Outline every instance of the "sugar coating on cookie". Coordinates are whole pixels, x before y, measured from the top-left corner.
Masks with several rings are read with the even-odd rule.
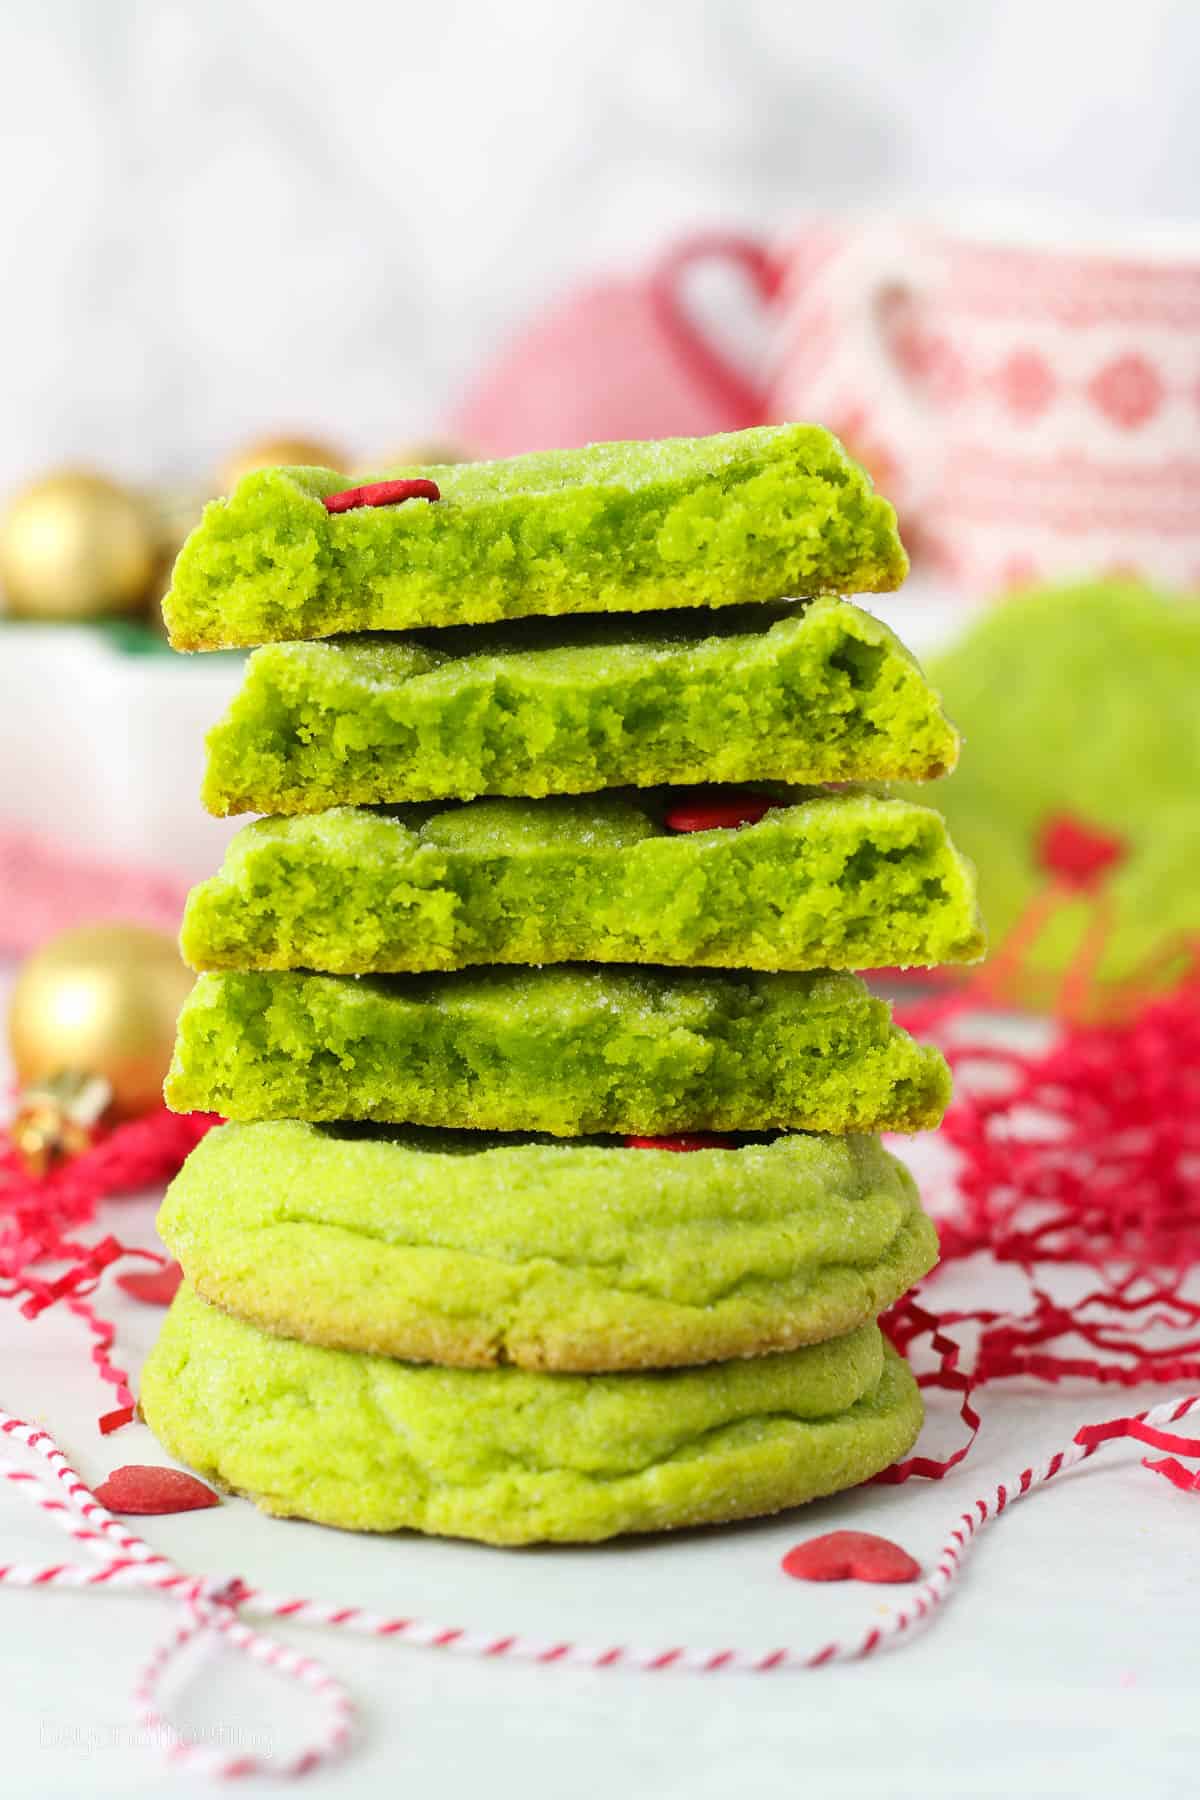
[[[242,688],[208,738],[203,803],[215,814],[304,812],[342,803],[372,804],[509,794],[583,793],[614,786],[767,780],[806,783],[934,778],[956,765],[959,738],[916,661],[883,624],[849,602],[823,599],[805,607],[739,607],[723,614],[660,614],[638,619],[534,620],[498,628],[267,646],[250,657]]]
[[[891,1020],[890,1009],[850,973],[783,974],[566,966],[391,977],[230,971],[200,975],[180,1015],[176,1053],[164,1092],[175,1111],[212,1110],[232,1119],[358,1119],[492,1130],[533,1130],[563,1136],[602,1132],[656,1135],[683,1130],[914,1131],[938,1123],[950,1095],[949,1071],[938,1049],[917,1044]]]
[[[908,572],[892,509],[832,435],[817,425],[786,425],[693,439],[604,444],[487,462],[389,472],[433,478],[441,498],[329,513],[323,499],[347,485],[344,476],[322,469],[274,469],[245,476],[230,499],[213,501],[178,557],[163,612],[175,648],[204,649],[323,637],[339,632],[480,623],[511,617],[699,607],[828,593],[891,591]]]
[[[462,1367],[500,1364],[573,1371],[696,1364],[776,1351],[838,1335],[874,1318],[934,1265],[938,1241],[909,1173],[875,1138],[792,1135],[684,1155],[609,1141],[510,1139],[373,1127],[319,1127],[292,1121],[224,1126],[208,1134],[170,1186],[159,1214],[158,1230],[195,1290],[225,1310],[287,1337]]]
[[[656,1531],[768,1514],[864,1481],[906,1452],[917,1436],[923,1412],[915,1380],[874,1324],[816,1346],[694,1370],[598,1375],[544,1374],[517,1369],[467,1370],[425,1366],[275,1338],[206,1304],[185,1286],[180,1290],[143,1372],[139,1405],[165,1448],[210,1481],[251,1497],[263,1510],[360,1530],[412,1529],[503,1544],[597,1541],[622,1533]]]

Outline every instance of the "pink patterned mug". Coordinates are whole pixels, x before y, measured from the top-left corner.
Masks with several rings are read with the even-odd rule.
[[[815,418],[841,434],[899,508],[907,538],[966,591],[984,593],[1046,576],[1133,571],[1180,588],[1200,588],[1200,234],[1148,235],[1111,247],[1067,247],[1062,240],[1007,239],[934,224],[878,221],[804,226],[773,248],[725,234],[693,237],[663,258],[651,281],[656,304],[676,350],[730,420]],[[684,289],[695,264],[715,257],[737,263],[771,311],[774,334],[765,383],[756,383],[717,349],[692,315]]]

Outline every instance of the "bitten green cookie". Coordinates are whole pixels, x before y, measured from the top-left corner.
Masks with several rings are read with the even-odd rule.
[[[460,807],[382,812],[347,807],[298,818],[256,820],[233,839],[220,874],[191,891],[180,938],[186,960],[196,968],[303,969],[344,973],[440,970],[474,965],[596,961],[788,969],[889,967],[974,960],[983,949],[971,868],[950,844],[940,815],[928,808],[862,793],[791,793],[755,824],[680,834],[663,823],[687,797],[669,790],[581,799],[479,800]],[[737,803],[740,790],[714,789],[705,798]]]
[[[274,1332],[324,1345],[447,1364],[587,1371],[694,1364],[787,1349],[844,1333],[878,1315],[934,1264],[938,1240],[907,1170],[873,1138],[793,1135],[733,1148],[679,1153],[602,1141],[503,1141],[478,1133],[442,1134],[282,1122],[224,1126],[204,1138],[166,1193],[157,1227],[195,1290],[224,1309]]]
[[[438,1368],[282,1340],[212,1308],[182,1287],[141,1376],[140,1409],[166,1449],[210,1481],[248,1496],[265,1511],[360,1530],[412,1529],[503,1544],[585,1541],[768,1514],[858,1484],[906,1453],[918,1434],[923,1410],[913,1376],[873,1324],[826,1343],[772,1356],[668,1373],[580,1375]]]
[[[175,648],[205,649],[327,636],[335,632],[478,623],[510,617],[724,605],[822,593],[889,591],[908,572],[892,509],[831,434],[818,426],[783,425],[703,438],[597,445],[490,462],[394,471],[434,479],[442,498],[329,514],[322,499],[348,486],[344,476],[322,469],[273,469],[244,477],[230,499],[212,502],[179,556],[163,610]]]
[[[593,1132],[654,1135],[683,1130],[915,1131],[938,1123],[949,1097],[949,1073],[939,1051],[916,1044],[854,975],[837,973],[761,974],[570,966],[393,977],[239,972],[200,975],[183,1008],[166,1096],[173,1109],[214,1111],[233,1119],[366,1119],[456,1128],[542,1131],[565,1138]]]
[[[739,607],[728,612],[549,621],[396,637],[366,635],[329,642],[269,646],[250,657],[242,688],[208,738],[203,803],[216,814],[309,812],[333,805],[594,791],[616,786],[771,780],[811,784],[852,780],[930,779],[955,766],[959,739],[916,661],[882,623],[847,602],[826,600],[804,607]]]

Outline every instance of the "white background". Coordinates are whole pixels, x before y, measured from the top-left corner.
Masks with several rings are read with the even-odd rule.
[[[803,208],[965,197],[973,207],[999,200],[1118,218],[1196,214],[1200,124],[1196,102],[1200,9],[1182,0],[873,0],[838,7],[807,0],[445,0],[331,4],[324,0],[0,0],[5,276],[0,296],[0,494],[42,466],[83,455],[134,479],[203,470],[244,435],[291,422],[331,430],[369,460],[438,423],[469,374],[530,311],[584,272],[643,259],[683,229],[712,220],[777,228]]]

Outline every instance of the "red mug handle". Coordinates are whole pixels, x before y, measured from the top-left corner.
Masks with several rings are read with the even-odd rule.
[[[764,423],[768,413],[766,387],[739,368],[714,345],[694,319],[683,298],[683,282],[691,269],[702,262],[721,261],[737,265],[765,306],[772,306],[783,284],[784,267],[761,240],[734,232],[709,231],[692,234],[666,252],[650,274],[650,296],[659,325],[678,357],[699,386],[707,390],[729,420],[729,428],[741,428]]]

